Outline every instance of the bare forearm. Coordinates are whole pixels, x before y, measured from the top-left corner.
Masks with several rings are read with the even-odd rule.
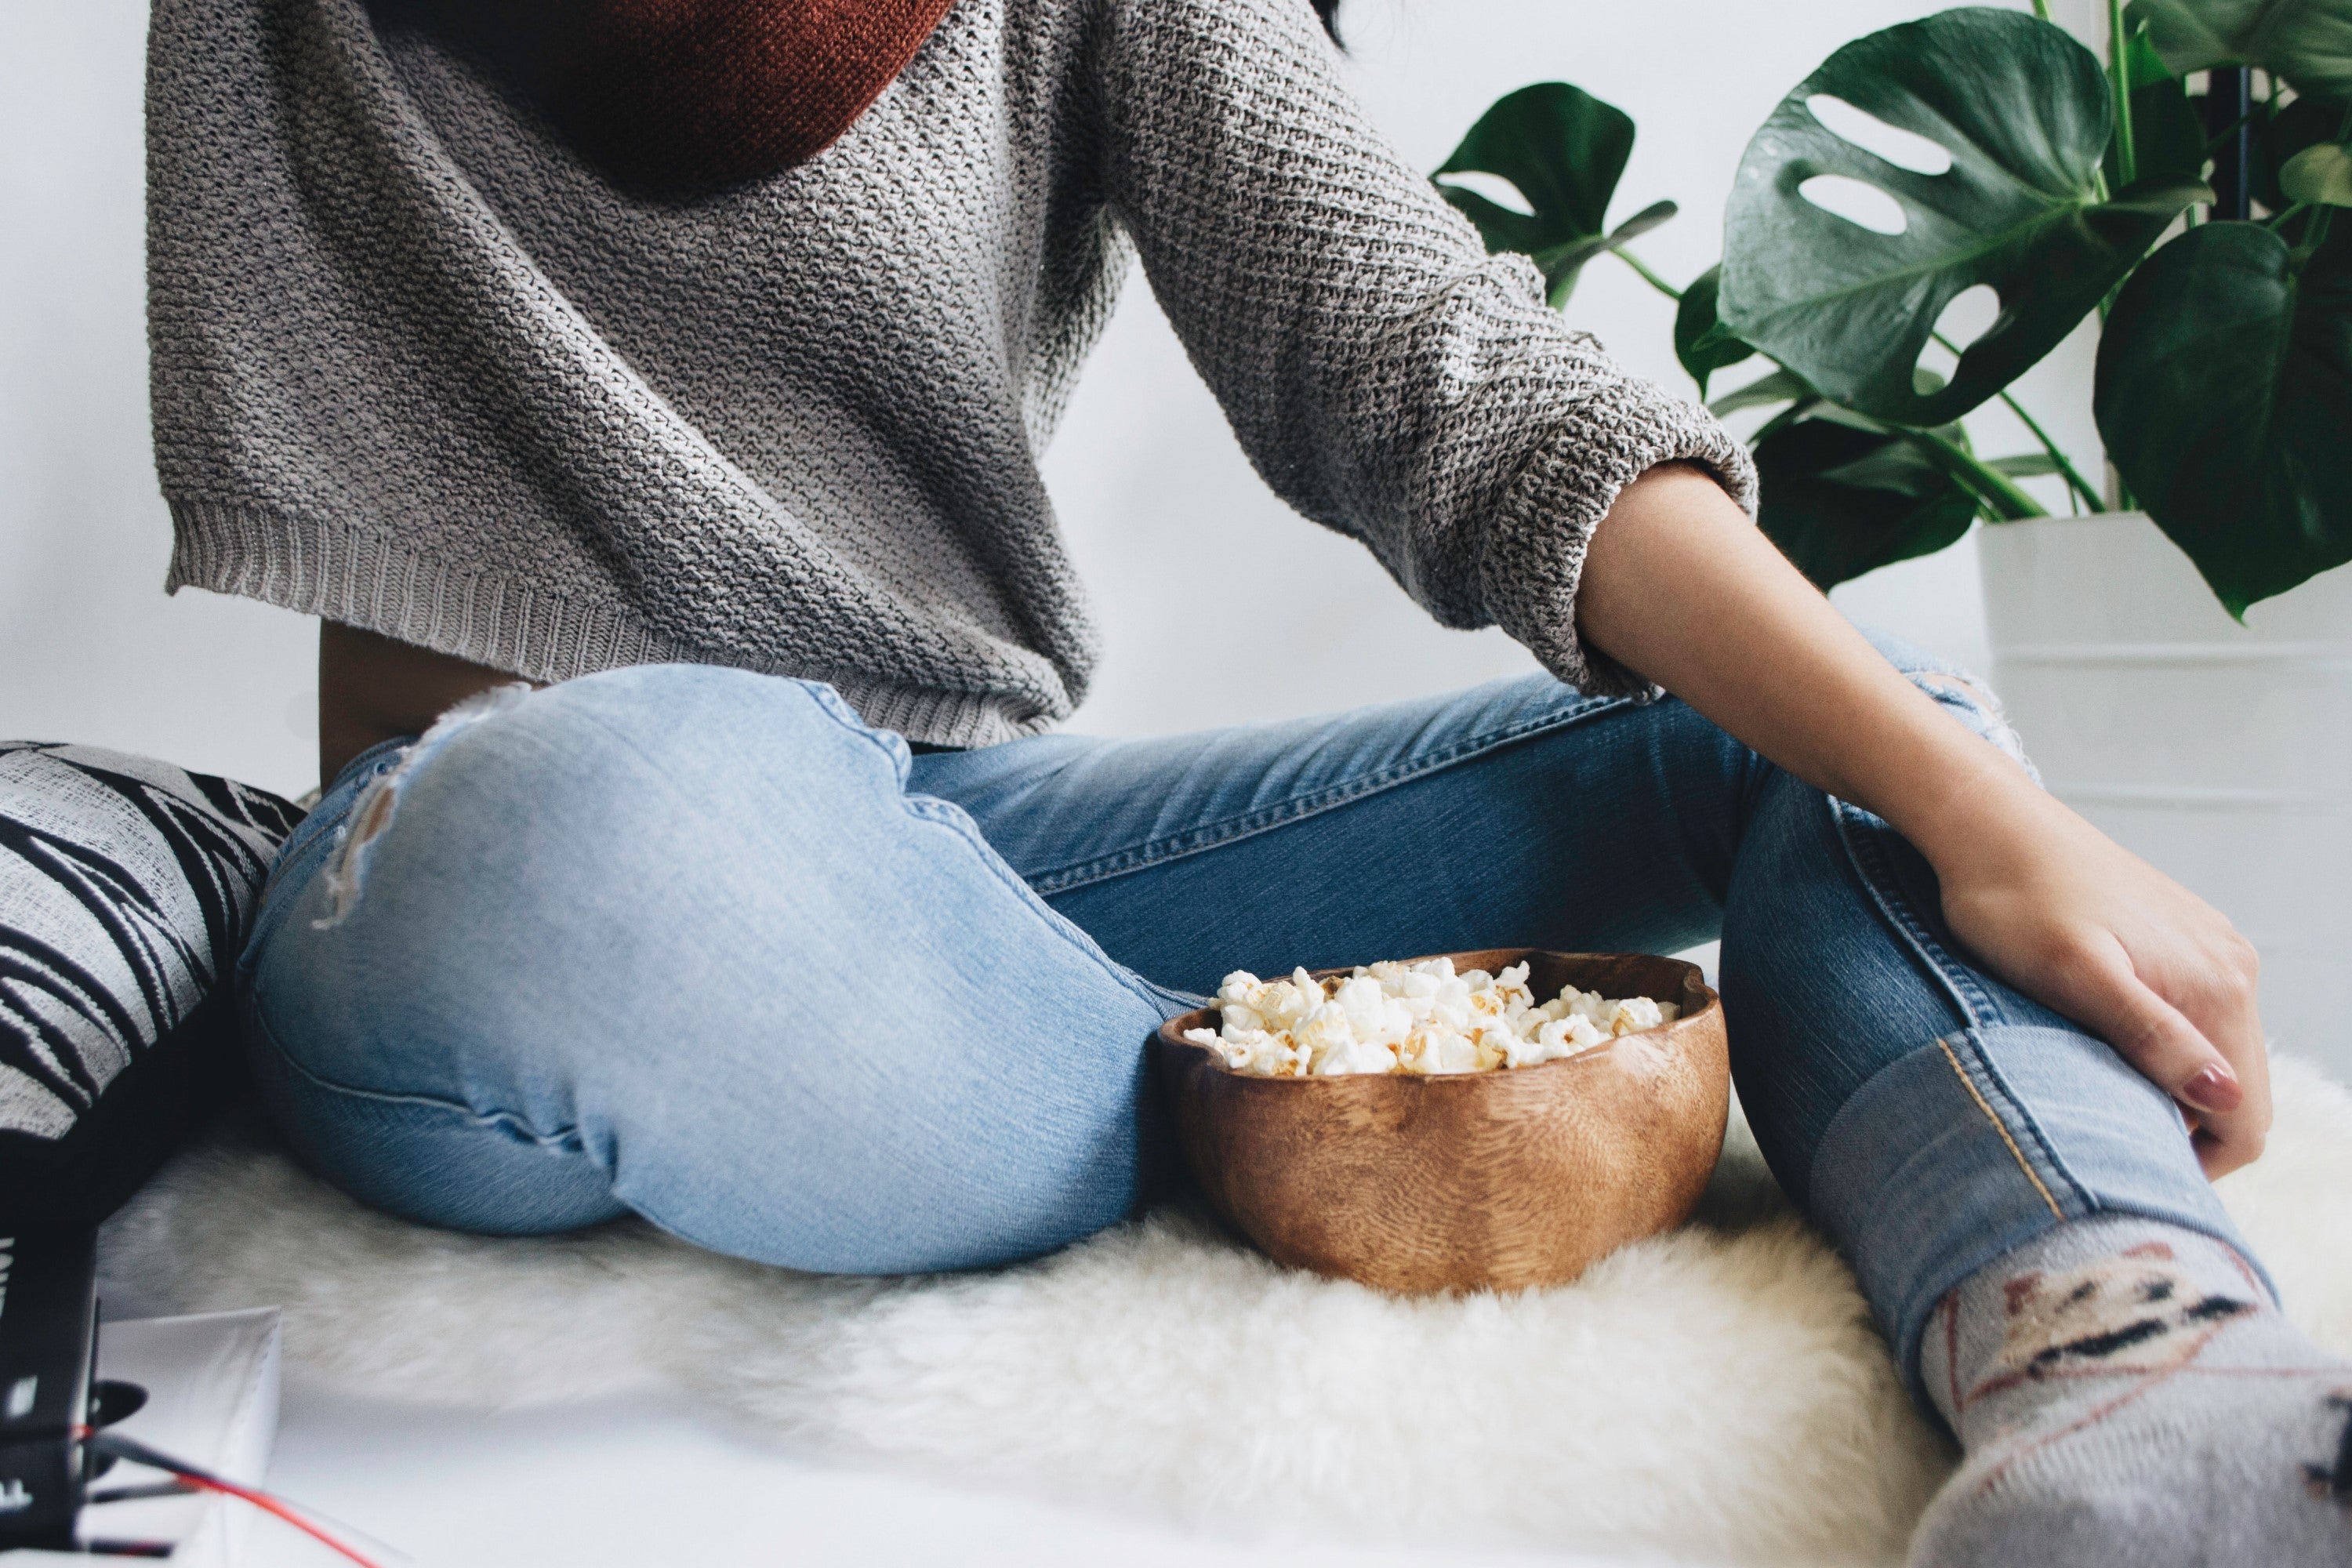
[[[1579,632],[1594,647],[1667,689],[1790,773],[1882,816],[1925,855],[1938,875],[1944,921],[1963,947],[1992,973],[2092,1029],[2183,1105],[2210,1172],[2224,1172],[2259,1154],[2270,1113],[2253,950],[2210,907],[2105,837],[1891,668],[1766,541],[1711,480],[1696,471],[1664,468],[1628,486],[1591,541],[1580,595]]]
[[[2032,789],[2019,769],[1955,723],[1878,654],[1779,552],[1711,479],[1694,468],[1654,469],[1628,488],[1591,539],[1580,593],[1580,632],[1591,644],[1676,695],[1778,764],[1817,786],[1876,812],[1934,857],[1934,843],[1986,795]]]

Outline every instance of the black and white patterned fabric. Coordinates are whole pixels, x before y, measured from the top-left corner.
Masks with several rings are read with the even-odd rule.
[[[168,1152],[173,1140],[235,1083],[234,1023],[223,983],[243,943],[270,860],[302,813],[271,794],[156,761],[90,747],[0,742],[0,1225],[19,1227],[93,1223],[126,1197]]]

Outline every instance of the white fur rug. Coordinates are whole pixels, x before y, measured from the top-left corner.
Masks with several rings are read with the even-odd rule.
[[[226,1127],[175,1161],[108,1229],[102,1259],[110,1299],[163,1311],[282,1304],[288,1355],[314,1379],[380,1397],[496,1405],[572,1400],[658,1380],[686,1388],[797,1447],[1160,1514],[1213,1529],[1611,1551],[1733,1563],[1891,1563],[1951,1457],[1911,1410],[1844,1268],[1786,1207],[1738,1121],[1698,1223],[1609,1258],[1572,1287],[1511,1297],[1409,1301],[1276,1268],[1188,1213],[1164,1212],[1038,1263],[993,1274],[878,1281],[805,1277],[704,1255],[634,1223],[562,1238],[486,1241],[414,1227],[362,1210],[306,1174],[251,1127]],[[2352,1351],[2352,1097],[2300,1060],[2276,1061],[2279,1112],[2268,1158],[2223,1184],[2227,1199],[2285,1290],[2290,1315],[2330,1348]]]

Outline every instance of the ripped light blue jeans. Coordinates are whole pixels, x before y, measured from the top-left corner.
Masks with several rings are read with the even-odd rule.
[[[1129,1215],[1168,1158],[1144,1046],[1152,1028],[1236,967],[1265,973],[1498,945],[1671,952],[1717,936],[1737,1088],[1778,1180],[1849,1255],[1906,1372],[1933,1303],[1965,1274],[2062,1220],[2109,1210],[2169,1219],[2238,1245],[2170,1102],[2098,1040],[1974,969],[1944,931],[1931,869],[1880,820],[1785,774],[1679,702],[1588,698],[1541,676],[1314,720],[1136,741],[1052,735],[976,751],[914,755],[820,685],[712,668],[666,665],[602,673],[459,716],[354,761],[283,851],[239,972],[254,1065],[267,1104],[304,1158],[358,1198],[415,1220],[487,1233],[557,1231],[633,1212],[702,1247],[803,1269],[887,1273],[979,1266],[1046,1251]],[[2004,744],[2007,732],[1969,685],[1889,650],[1959,721]]]

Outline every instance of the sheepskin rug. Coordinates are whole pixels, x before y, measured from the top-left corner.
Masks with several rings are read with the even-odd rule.
[[[667,1381],[799,1450],[1080,1500],[1216,1530],[1592,1551],[1732,1564],[1891,1563],[1954,1457],[1908,1405],[1845,1268],[1784,1204],[1736,1113],[1722,1167],[1695,1224],[1608,1258],[1570,1287],[1505,1297],[1408,1300],[1277,1268],[1185,1210],[1166,1210],[1037,1263],[982,1275],[877,1280],[807,1277],[708,1256],[633,1223],[558,1238],[485,1240],[414,1227],[360,1208],[304,1173],[256,1125],[233,1121],[183,1154],[108,1227],[101,1258],[110,1298],[156,1311],[282,1305],[287,1354],[310,1378],[367,1395],[470,1405],[557,1403]],[[2306,1331],[2340,1353],[2352,1351],[2352,1097],[2303,1061],[2276,1061],[2277,1127],[2266,1159],[2222,1188]]]

